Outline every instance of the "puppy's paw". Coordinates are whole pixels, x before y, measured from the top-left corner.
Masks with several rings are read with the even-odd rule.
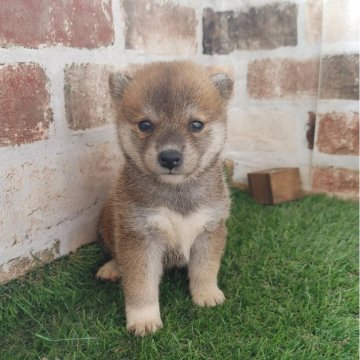
[[[192,294],[192,298],[194,303],[200,306],[211,307],[221,304],[225,301],[225,297],[222,291],[216,286],[212,287],[199,287],[195,289],[193,289]]]
[[[127,325],[127,329],[128,331],[133,333],[134,335],[143,337],[154,333],[158,330],[162,328],[163,326],[161,319],[153,319],[155,320],[150,320],[146,322],[139,322],[129,325]]]
[[[96,274],[96,278],[103,280],[116,281],[120,279],[120,272],[117,264],[115,260],[113,259],[104,264],[102,267],[100,267]]]
[[[163,327],[163,325],[160,316],[159,309],[158,305],[156,306],[148,306],[136,309],[137,308],[126,308],[127,318],[127,330],[141,337],[152,334]]]

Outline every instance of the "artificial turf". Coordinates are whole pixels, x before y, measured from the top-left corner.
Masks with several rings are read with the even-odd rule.
[[[257,205],[245,192],[234,190],[232,194],[233,201],[232,214],[228,222],[228,241],[219,276],[219,283],[227,298],[226,304],[215,308],[199,308],[190,301],[186,271],[173,270],[165,274],[161,284],[161,310],[164,328],[155,335],[141,339],[128,334],[125,329],[124,302],[122,290],[118,284],[101,282],[93,278],[97,268],[104,260],[104,255],[99,245],[90,245],[82,248],[72,255],[64,257],[0,288],[0,359],[98,359],[177,359],[358,359],[358,208],[356,204],[322,196],[308,196],[298,201],[274,206]]]

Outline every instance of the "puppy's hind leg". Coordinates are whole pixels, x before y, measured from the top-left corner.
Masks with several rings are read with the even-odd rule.
[[[116,281],[120,279],[120,270],[117,263],[115,259],[112,259],[99,268],[99,269],[96,274],[96,278],[103,280]]]
[[[113,242],[113,236],[112,232],[113,224],[112,217],[111,204],[108,199],[101,213],[98,224],[98,234],[104,247],[107,252],[112,253],[114,245]],[[96,278],[103,280],[116,281],[120,279],[120,270],[118,265],[115,259],[112,259],[99,268],[96,274]]]

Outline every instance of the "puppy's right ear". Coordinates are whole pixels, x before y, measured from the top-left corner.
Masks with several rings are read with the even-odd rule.
[[[109,78],[109,83],[110,93],[113,99],[118,101],[121,100],[125,89],[131,80],[131,78],[130,77],[119,72],[117,73],[110,73]]]

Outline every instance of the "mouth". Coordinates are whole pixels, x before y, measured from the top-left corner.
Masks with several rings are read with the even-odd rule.
[[[183,176],[183,174],[178,173],[171,171],[167,171],[169,172],[161,173],[160,176],[163,177],[174,177]]]
[[[161,168],[160,174],[159,175],[161,176],[166,175],[171,176],[175,176],[184,175],[181,171],[181,170],[175,168],[173,169],[167,169]]]
[[[160,174],[160,180],[164,182],[169,183],[177,184],[183,182],[185,179],[186,178],[184,174],[174,172],[170,170],[169,172],[163,173]]]
[[[173,175],[171,176],[182,175],[178,173],[177,173],[172,170],[169,170],[169,171],[164,174],[167,175]]]

